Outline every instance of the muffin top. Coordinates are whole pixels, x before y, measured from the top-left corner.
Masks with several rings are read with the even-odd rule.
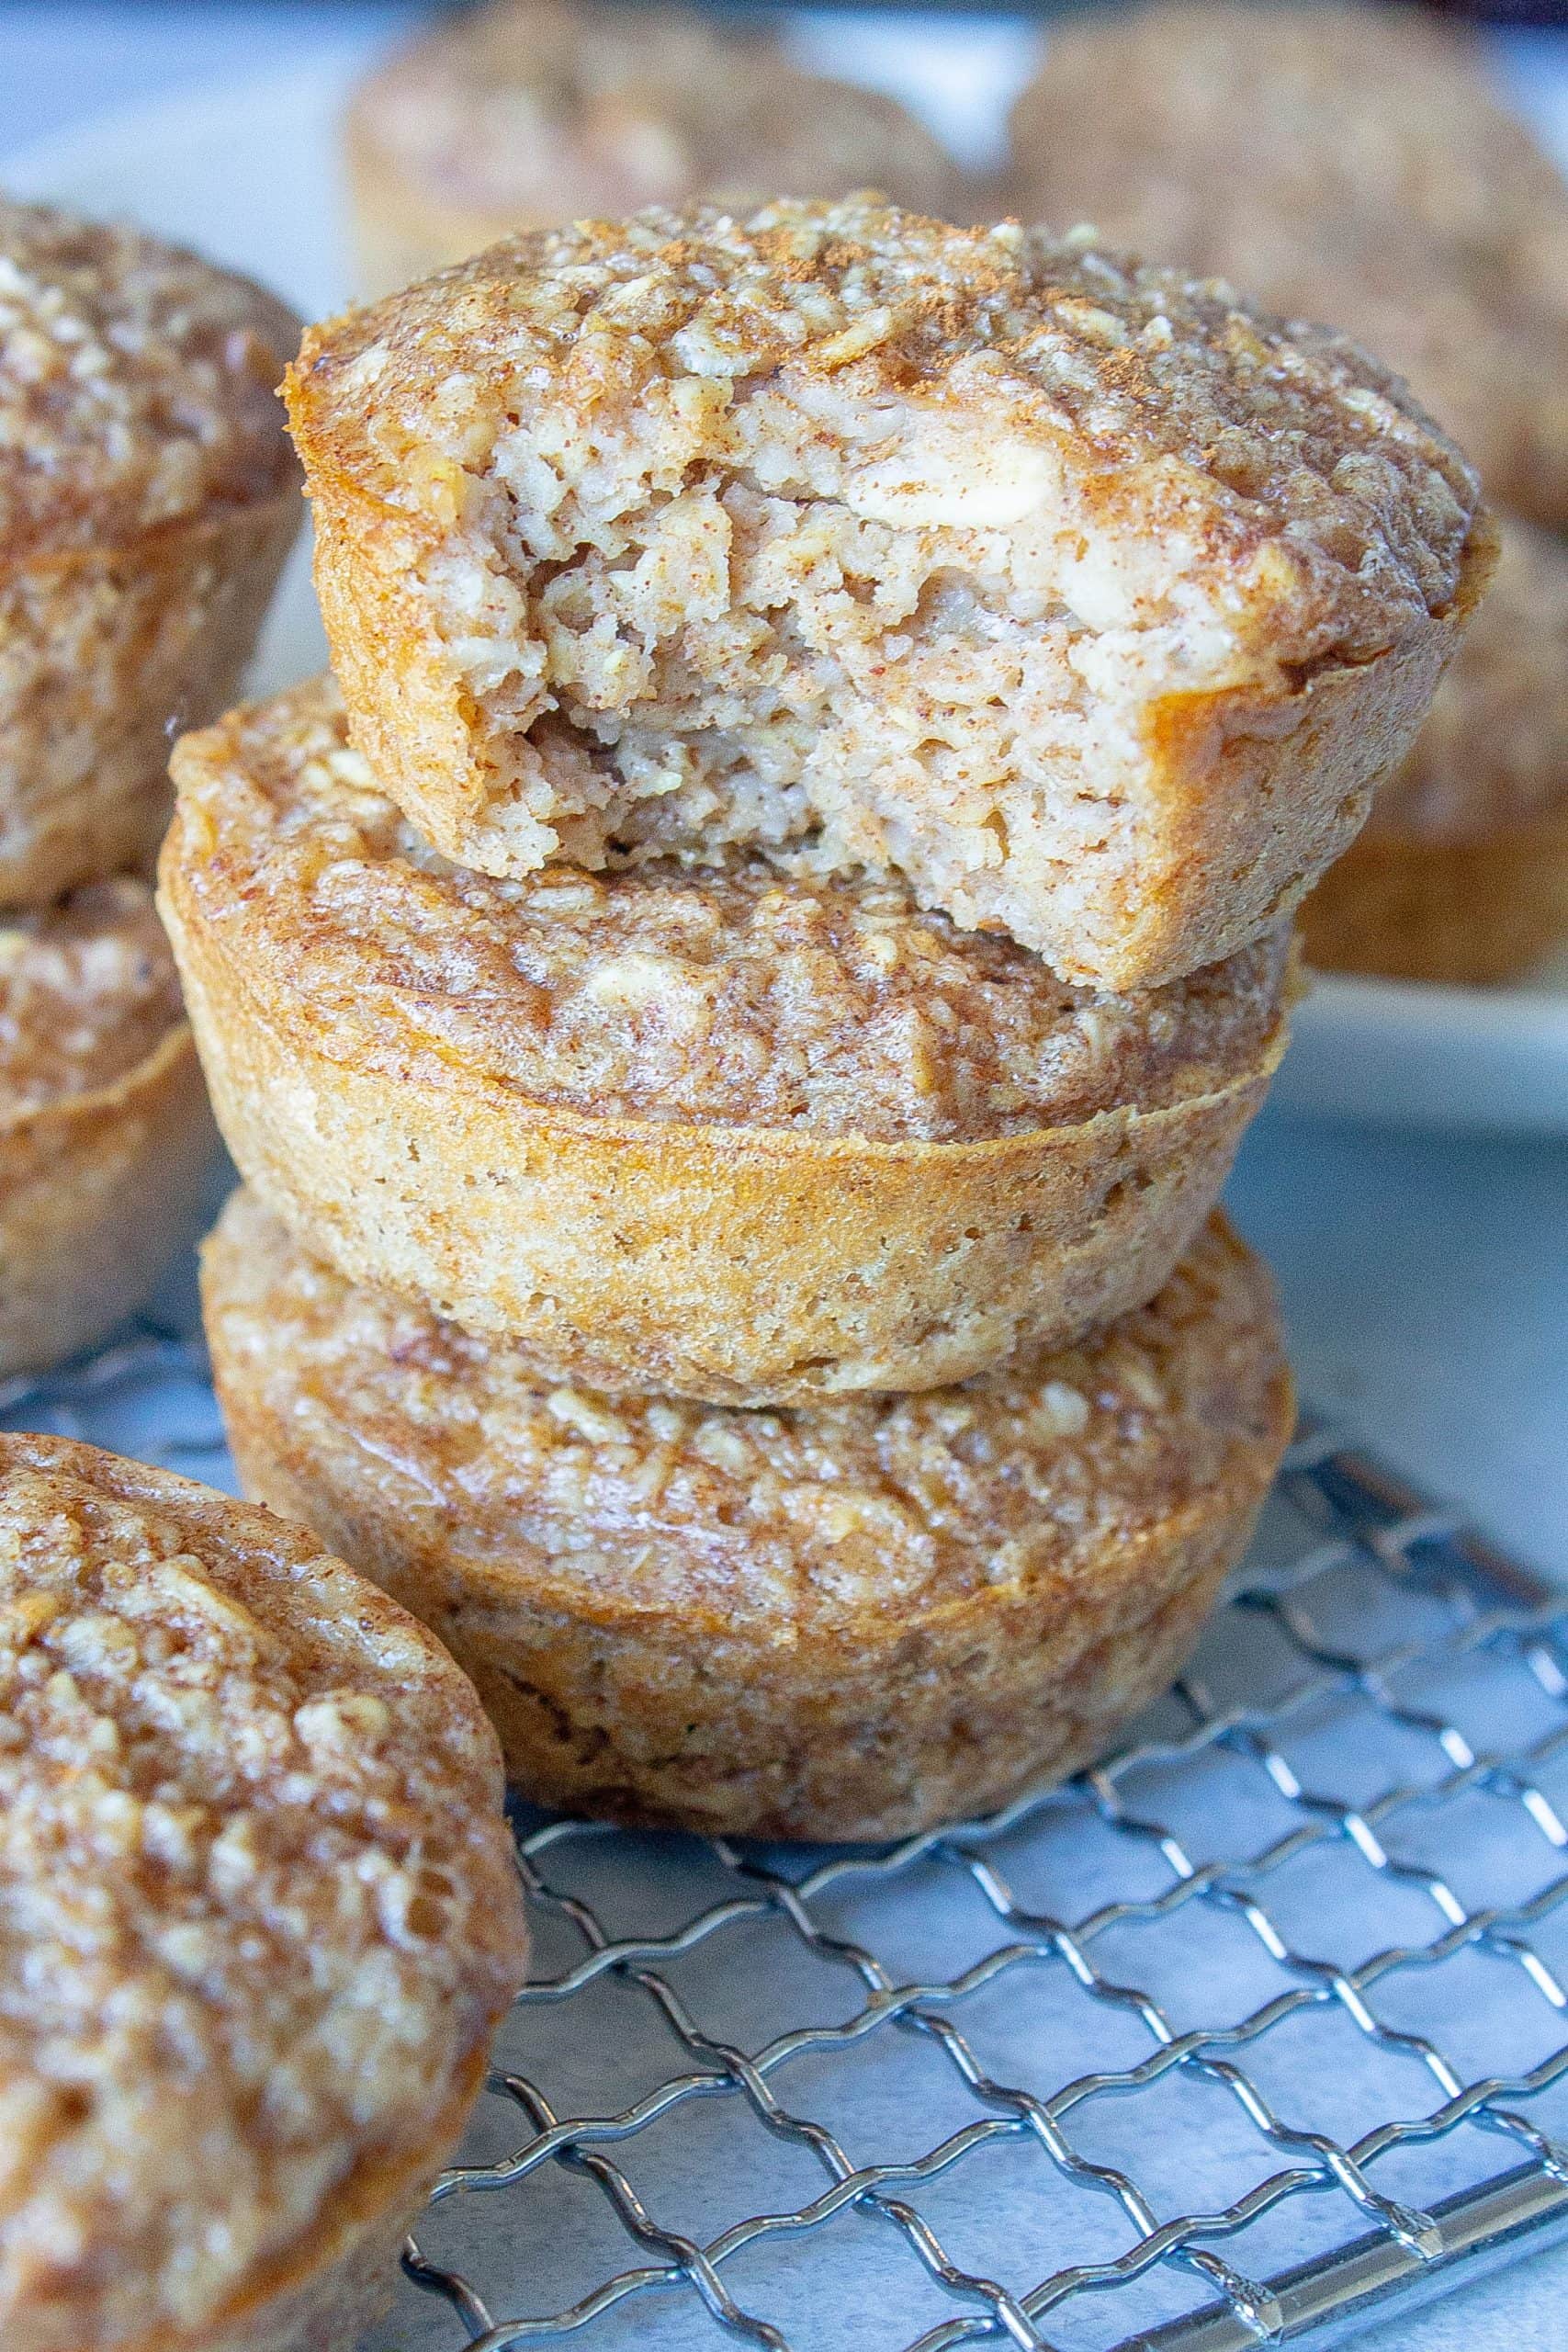
[[[689,1611],[696,1622],[887,1618],[964,1602],[987,1588],[1083,1571],[1119,1540],[1214,1497],[1262,1440],[1279,1441],[1289,1391],[1268,1272],[1216,1217],[1154,1301],[1066,1350],[1025,1351],[1001,1369],[957,1385],[908,1396],[815,1398],[808,1408],[745,1409],[546,1385],[516,1351],[462,1331],[419,1306],[347,1283],[310,1257],[253,1194],[231,1199],[205,1254],[204,1294],[215,1358],[241,1420],[256,1406],[290,1429],[309,1457],[374,1483],[386,1504],[403,1497],[409,1545],[446,1526],[460,1497],[465,1566],[505,1565],[522,1538],[521,1575],[569,1588],[574,1611]]]
[[[1086,545],[1075,591],[1094,617],[1149,594],[1144,571],[1229,580],[1233,619],[1255,613],[1277,661],[1370,658],[1452,604],[1478,501],[1474,473],[1393,376],[1328,330],[1281,324],[1224,288],[1010,223],[964,232],[860,198],[839,203],[778,203],[742,218],[708,205],[515,236],[423,284],[310,331],[288,383],[291,422],[310,473],[333,474],[436,537],[483,514],[498,465],[513,511],[512,563],[558,562],[636,495],[678,492],[699,463],[769,464],[742,430],[748,404],[761,395],[819,415],[819,481],[795,447],[784,479],[761,478],[760,490],[830,496],[883,522],[1007,526],[1063,508],[1080,528],[1114,532],[1114,556]],[[501,507],[486,526],[507,543]]]
[[[1562,538],[1511,517],[1503,517],[1499,565],[1472,628],[1440,684],[1430,713],[1404,767],[1378,791],[1367,831],[1438,839],[1462,839],[1568,809],[1568,548]]]
[[[1238,6],[1221,0],[1184,0],[1071,20],[1053,33],[1043,70],[1014,108],[1014,202],[1064,227],[1080,220],[1151,257],[1220,274],[1280,311],[1336,322],[1403,374],[1479,464],[1490,492],[1546,519],[1568,517],[1568,407],[1560,390],[1568,368],[1568,189],[1528,130],[1495,100],[1475,40],[1425,20],[1415,10],[1339,6]]]
[[[553,5],[553,0],[499,0],[442,25],[394,57],[359,90],[351,111],[351,134],[416,181],[426,197],[499,231],[533,218],[617,217],[647,204],[741,190],[840,193],[871,183],[909,202],[942,206],[957,176],[941,144],[900,106],[882,94],[800,73],[771,36],[676,7]]]
[[[22,1114],[60,1100],[113,1085],[143,1061],[183,1017],[180,989],[172,956],[147,885],[127,876],[80,889],[51,909],[0,920],[0,1119]]]
[[[164,869],[248,989],[313,1027],[317,1046],[336,1059],[439,1081],[452,1063],[535,1101],[592,1115],[934,1141],[987,1139],[1082,1119],[1125,1101],[1148,1109],[1251,1076],[1280,1035],[1289,968],[1289,935],[1279,931],[1223,964],[1137,997],[1106,997],[1069,986],[1006,936],[961,932],[944,914],[921,910],[897,880],[819,876],[739,851],[694,865],[661,858],[606,875],[559,864],[507,882],[451,865],[423,845],[347,742],[337,692],[325,679],[184,739],[175,757],[181,800]]]
[[[299,337],[299,322],[280,301],[253,282],[127,226],[91,223],[51,207],[0,200],[0,560],[116,545],[156,527],[276,494],[294,478],[276,390]]]
[[[176,1477],[54,1437],[0,1435],[0,2332],[8,2352],[83,2352],[193,2333],[310,2236],[356,2168],[413,2177],[522,1975],[521,1897],[502,1815],[499,1752],[470,1686],[434,1640],[382,1595],[284,1522]]]

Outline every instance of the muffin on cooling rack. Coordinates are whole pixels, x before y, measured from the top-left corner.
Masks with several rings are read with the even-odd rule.
[[[479,2090],[491,2032],[521,1981],[525,1943],[495,1740],[468,1680],[424,1629],[297,1528],[185,1480],[56,1437],[0,1435],[0,2338],[12,2352],[313,2352],[348,2344],[390,2299],[399,2245]]]
[[[602,876],[560,863],[507,884],[450,865],[426,849],[344,740],[341,703],[326,682],[238,714],[177,747],[178,803],[163,860],[164,903],[220,1121],[239,1165],[265,1198],[347,1274],[427,1298],[463,1324],[520,1340],[552,1373],[615,1388],[662,1388],[746,1405],[848,1388],[925,1387],[976,1371],[1021,1345],[1061,1340],[1149,1295],[1207,1213],[1284,1045],[1290,944],[1281,932],[1187,979],[1128,1000],[1072,989],[1008,938],[962,933],[893,881],[791,875],[735,849],[700,868],[660,860]]]
[[[958,200],[959,174],[937,140],[898,103],[877,92],[801,72],[771,35],[688,10],[652,6],[553,5],[553,0],[496,0],[424,34],[373,74],[354,94],[344,132],[361,282],[378,295],[460,259],[513,230],[585,218],[618,218],[649,203],[682,203],[698,196],[839,195],[874,186],[895,201],[942,213]]]
[[[217,1143],[171,954],[145,883],[123,878],[82,888],[51,910],[0,921],[0,1374],[39,1369],[96,1339],[147,1295],[178,1245],[197,1232],[201,1177]]]
[[[232,1200],[203,1256],[207,1327],[230,1438],[247,1491],[306,1522],[434,1628],[477,1680],[519,1789],[552,1805],[708,1831],[826,1838],[894,1836],[988,1807],[1084,1763],[1177,1672],[1247,1536],[1290,1430],[1291,1396],[1267,1274],[1216,1219],[1154,1301],[1066,1351],[1033,1352],[960,1388],[751,1413],[540,1384],[515,1352],[380,1292],[354,1288],[306,1254],[252,1194]]]
[[[1281,326],[1213,287],[1016,228],[967,232],[861,200],[772,206],[742,220],[707,207],[512,239],[443,277],[310,332],[288,388],[317,525],[317,582],[353,735],[386,790],[444,853],[494,874],[522,874],[559,854],[591,865],[728,841],[795,847],[813,866],[893,869],[966,928],[1003,928],[1075,982],[1144,989],[1226,956],[1276,922],[1358,829],[1370,787],[1400,760],[1492,560],[1492,535],[1466,461],[1374,363],[1322,330]]]
[[[1368,827],[1308,899],[1302,918],[1310,959],[1326,967],[1404,978],[1475,984],[1517,979],[1568,942],[1568,549],[1560,538],[1506,519],[1495,581],[1402,771],[1379,792]]]
[[[258,286],[146,235],[0,198],[0,908],[41,904],[73,885],[151,860],[168,814],[166,765],[172,732],[215,717],[233,697],[302,510],[276,388],[300,331],[292,313]]]
[[[1220,274],[1285,313],[1334,321],[1400,372],[1477,463],[1489,495],[1544,523],[1568,525],[1568,187],[1525,128],[1497,102],[1477,43],[1405,6],[1235,6],[1220,0],[1181,0],[1070,20],[1053,31],[1042,72],[1014,109],[1012,204],[1063,227],[1081,220],[1152,257]]]

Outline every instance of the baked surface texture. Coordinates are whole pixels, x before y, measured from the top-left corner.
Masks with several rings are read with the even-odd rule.
[[[1043,67],[1013,112],[1014,206],[1064,229],[1081,220],[1149,256],[1219,274],[1287,315],[1333,320],[1400,373],[1478,464],[1489,496],[1547,524],[1568,523],[1568,193],[1551,159],[1502,104],[1478,43],[1406,6],[1229,6],[1221,0],[1179,0],[1054,28]]]
[[[150,237],[0,198],[0,908],[42,904],[76,884],[151,861],[168,815],[166,764],[171,730],[214,718],[233,697],[301,514],[298,480],[275,389],[300,333],[298,320],[265,289]]]
[[[1306,954],[1323,967],[1443,982],[1479,984],[1516,979],[1568,941],[1568,550],[1560,538],[1506,517],[1495,581],[1404,768],[1380,791],[1366,830],[1310,897],[1302,913]]]
[[[1077,982],[1130,991],[1221,960],[1278,921],[1359,825],[1370,787],[1399,763],[1492,560],[1492,536],[1467,462],[1374,363],[1323,330],[1286,328],[1217,288],[1015,227],[964,232],[860,199],[730,216],[709,207],[518,237],[386,302],[310,331],[287,390],[316,517],[318,588],[354,736],[389,793],[443,853],[503,875],[562,855],[589,866],[729,841],[792,851],[815,870],[895,870],[967,928],[1002,928]]]
[[[374,72],[354,94],[344,130],[363,285],[378,295],[460,259],[513,230],[584,218],[618,218],[649,203],[681,203],[701,196],[831,195],[874,186],[896,201],[942,214],[959,200],[960,175],[938,141],[897,102],[879,92],[804,73],[764,31],[675,7],[551,5],[551,0],[495,0],[417,39]]]
[[[0,922],[0,1374],[42,1368],[97,1339],[146,1296],[175,1250],[197,1232],[201,1179],[217,1141],[170,951],[144,882],[123,878],[85,888],[47,911]]]
[[[220,1396],[246,1489],[310,1523],[435,1628],[476,1678],[520,1789],[553,1805],[711,1831],[823,1838],[894,1836],[989,1805],[1080,1764],[1175,1672],[1247,1535],[1289,1430],[1290,1395],[1268,1276],[1216,1218],[1156,1301],[1069,1351],[1031,1355],[958,1389],[750,1413],[541,1385],[513,1351],[462,1333],[414,1305],[349,1284],[301,1250],[252,1193],[235,1195],[204,1250],[204,1303]]]
[[[423,846],[347,742],[334,689],[324,681],[231,718],[176,749],[179,806],[164,855],[164,903],[220,1124],[247,1180],[348,1275],[428,1299],[459,1322],[527,1344],[540,1365],[611,1388],[670,1389],[745,1405],[848,1387],[927,1386],[976,1371],[1032,1338],[1061,1340],[1151,1295],[1208,1211],[1284,1044],[1290,943],[1276,933],[1214,969],[1133,1001],[1074,990],[1009,939],[962,933],[893,882],[779,873],[741,851],[691,869],[665,861],[601,876],[559,865],[507,883],[451,865]]]
[[[0,1435],[0,2334],[17,2352],[316,2352],[329,2320],[353,2329],[344,2290],[406,2215],[460,2131],[493,2027],[523,1973],[524,1932],[494,1740],[468,1682],[425,1631],[298,1529],[189,1482],[55,1437]]]

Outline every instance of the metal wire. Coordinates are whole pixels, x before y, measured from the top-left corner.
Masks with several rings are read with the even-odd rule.
[[[805,1850],[634,1837],[593,1825],[520,1815],[517,1849],[534,1917],[537,1975],[511,2017],[465,2157],[439,2180],[375,2352],[493,2352],[582,2335],[585,2344],[939,2352],[979,2343],[1070,2352],[1240,2352],[1254,2345],[1314,2341],[1568,2228],[1568,1619],[1559,1596],[1324,1430],[1293,1447],[1253,1557],[1177,1690],[1100,1769],[999,1815],[883,1849]],[[0,1419],[91,1436],[228,1483],[220,1429],[195,1348],[146,1333],[60,1376],[0,1396]]]

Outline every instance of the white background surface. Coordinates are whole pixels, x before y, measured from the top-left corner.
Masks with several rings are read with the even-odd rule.
[[[1246,1145],[1230,1195],[1239,1223],[1269,1254],[1281,1280],[1303,1391],[1344,1419],[1425,1486],[1462,1498],[1473,1516],[1523,1554],[1568,1579],[1568,1148],[1561,1141],[1427,1134],[1292,1119],[1268,1112]],[[0,6],[0,182],[6,153],[80,125],[100,110],[367,51],[413,13],[397,6],[330,7],[280,0],[265,7]],[[1547,2256],[1359,2340],[1388,2352],[1568,2352],[1568,2255]],[[981,113],[975,97],[1021,49],[1013,28],[983,18],[965,26],[950,76],[955,132],[974,136]],[[1504,62],[1535,111],[1557,105],[1568,86],[1568,51],[1544,37],[1513,41]],[[873,70],[896,84],[909,44],[908,24],[874,25]],[[840,46],[842,19],[822,19],[812,46],[831,55]]]

